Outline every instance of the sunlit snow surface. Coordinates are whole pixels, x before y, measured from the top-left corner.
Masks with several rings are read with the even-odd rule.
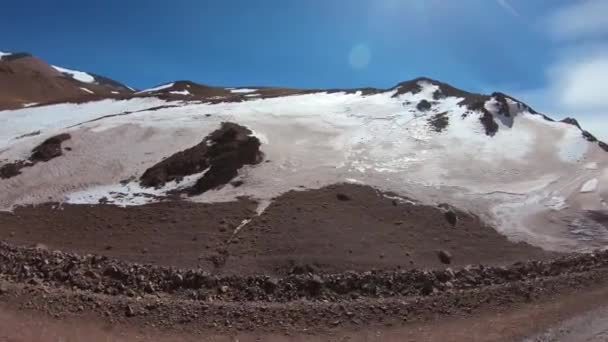
[[[87,73],[80,71],[73,70],[53,65],[52,67],[58,71],[62,73],[67,74],[71,76],[75,79],[81,82],[88,83],[93,83],[95,82],[95,78]]]
[[[237,89],[230,89],[231,93],[245,93],[243,94],[255,92],[257,91],[257,89],[241,88]]]
[[[129,100],[107,100],[82,104],[62,104],[0,112],[0,161],[25,158],[33,146],[52,135],[68,131],[73,138],[63,144],[72,148],[61,157],[24,169],[22,175],[0,182],[0,208],[9,209],[16,205],[34,204],[52,200],[73,203],[98,203],[101,198],[117,205],[138,205],[150,202],[196,178],[159,189],[144,189],[139,186],[137,180],[145,170],[170,155],[195,145],[227,120],[249,127],[262,143],[261,148],[269,162],[244,167],[238,176],[245,184],[239,187],[227,186],[190,199],[196,201],[229,201],[241,196],[248,196],[266,203],[282,193],[301,186],[316,188],[339,182],[365,184],[425,203],[436,204],[446,202],[479,215],[511,238],[530,242],[546,248],[561,250],[587,248],[591,242],[578,240],[572,236],[573,225],[581,226],[586,210],[604,210],[606,194],[601,185],[608,180],[608,161],[603,150],[582,138],[580,130],[575,126],[546,120],[541,116],[520,109],[512,118],[499,117],[493,100],[486,102],[486,109],[495,116],[499,129],[493,137],[487,136],[479,118],[482,113],[469,113],[467,108],[459,106],[459,98],[432,99],[437,86],[422,81],[422,91],[416,94],[408,93],[393,97],[394,91],[365,96],[360,93],[319,93],[262,99],[251,97],[247,101],[222,103],[168,102],[154,98],[137,98]],[[429,118],[444,112],[449,125],[438,133],[429,125]],[[591,179],[598,179],[593,193],[581,193],[581,187]],[[433,104],[430,110],[421,112],[416,107],[423,98]],[[509,106],[514,110],[520,107],[509,99]],[[173,85],[167,84],[147,91],[162,89]],[[35,131],[41,134],[16,138]],[[167,103],[175,107],[157,109]]]
[[[153,92],[169,88],[173,86],[175,84],[173,83],[169,83],[161,85],[160,85],[156,87],[147,89],[137,92],[138,94],[145,93]]]

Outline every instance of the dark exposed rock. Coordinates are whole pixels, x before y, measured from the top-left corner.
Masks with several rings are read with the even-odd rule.
[[[437,252],[438,257],[440,261],[444,264],[450,264],[452,260],[452,255],[448,251],[442,250]]]
[[[468,106],[473,103],[482,101],[484,102],[489,99],[489,96],[480,94],[467,92],[454,87],[448,84],[426,77],[421,77],[408,81],[402,82],[393,88],[396,92],[394,96],[398,96],[402,94],[409,93],[415,94],[420,92],[422,89],[419,82],[425,82],[437,86],[440,88],[433,93],[433,99],[438,100],[447,97],[453,97],[462,98],[460,105]]]
[[[417,105],[416,108],[420,111],[428,111],[432,106],[430,102],[426,100],[422,99]]]
[[[573,118],[569,117],[566,118],[560,121],[561,122],[568,124],[573,125],[579,128],[581,128],[581,127],[577,120]]]
[[[458,219],[456,213],[452,210],[446,210],[444,214],[445,217],[447,222],[454,226],[457,224]]]
[[[336,198],[341,201],[349,201],[352,199],[349,196],[343,193],[338,193],[337,195],[336,193]]]
[[[507,117],[508,117],[512,116],[509,110],[509,106],[507,100],[507,98],[505,94],[498,92],[496,92],[491,95],[497,102],[498,104],[498,113],[499,115],[503,115]]]
[[[198,180],[194,186],[185,190],[189,194],[193,195],[202,193],[228,183],[238,175],[238,170],[245,165],[261,163],[264,154],[259,150],[260,142],[256,137],[251,136],[252,132],[245,127],[232,123],[224,122],[219,129],[211,133],[200,143],[193,147],[175,154],[146,170],[140,179],[142,185],[148,187],[161,187],[168,181],[179,180],[185,176],[199,173],[207,169],[209,170]]]
[[[589,132],[583,130],[582,133],[583,138],[590,142],[594,142],[598,141],[596,137]]]
[[[484,108],[483,113],[483,114],[479,119],[483,126],[485,131],[485,134],[489,136],[494,136],[497,132],[499,127],[497,123],[496,123],[492,114]]]
[[[16,176],[20,174],[21,173],[21,169],[29,165],[30,164],[24,161],[17,161],[15,162],[6,164],[1,166],[0,169],[0,178],[5,179],[11,178]]]
[[[30,159],[33,162],[38,162],[40,161],[45,162],[62,155],[62,148],[61,146],[62,142],[71,138],[70,134],[64,133],[52,137],[46,140],[42,143],[33,149]]]
[[[29,160],[19,160],[0,166],[0,179],[6,179],[14,177],[20,174],[23,168],[32,166],[39,162],[46,162],[57,157],[62,155],[62,142],[71,138],[70,134],[65,133],[49,138],[32,150]]]
[[[608,152],[608,144],[605,143],[601,141],[598,142],[599,147],[603,149],[604,151]]]
[[[125,308],[125,316],[128,317],[134,317],[136,314],[136,312],[132,305],[127,305]]]
[[[0,275],[7,281],[84,290],[98,289],[109,295],[125,295],[134,298],[149,293],[165,293],[184,298],[207,298],[210,294],[221,300],[248,301],[291,301],[301,299],[326,299],[367,297],[372,298],[390,297],[395,295],[412,296],[420,294],[431,295],[449,289],[468,289],[472,287],[503,284],[509,282],[605,268],[608,264],[608,251],[602,251],[591,254],[570,255],[546,262],[533,261],[517,263],[508,267],[470,266],[454,271],[449,269],[432,271],[416,270],[398,271],[349,272],[333,274],[322,274],[312,273],[288,275],[280,279],[259,275],[243,277],[237,276],[216,277],[197,270],[181,270],[173,268],[157,267],[122,262],[92,255],[82,256],[61,252],[11,246],[0,242]],[[138,315],[137,306],[123,307],[127,316]],[[437,254],[444,262],[452,259],[448,251],[441,251]],[[174,281],[178,275],[184,278],[179,284]]]
[[[269,278],[264,281],[264,289],[266,293],[272,293],[276,290],[279,285],[279,281],[275,278]]]
[[[448,126],[449,122],[449,117],[447,116],[447,112],[443,112],[445,113],[439,113],[429,118],[428,121],[432,128],[435,132],[441,132]]]

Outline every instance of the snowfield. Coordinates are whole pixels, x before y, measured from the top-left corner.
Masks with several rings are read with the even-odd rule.
[[[8,56],[12,55],[12,53],[8,53],[0,51],[0,59],[1,61],[4,56]]]
[[[239,187],[227,186],[189,199],[207,202],[232,200],[239,196],[248,196],[267,204],[277,195],[299,187],[316,188],[339,182],[355,182],[365,184],[425,203],[437,204],[445,202],[480,215],[507,236],[553,250],[586,249],[605,242],[600,234],[592,241],[580,239],[571,231],[591,224],[584,213],[590,210],[604,210],[607,195],[602,184],[608,181],[608,154],[584,138],[576,126],[547,120],[540,115],[531,113],[512,100],[507,101],[514,116],[505,117],[499,113],[499,105],[494,98],[486,102],[485,108],[495,119],[498,129],[493,136],[487,135],[480,121],[480,114],[460,105],[460,97],[434,99],[433,95],[440,86],[422,81],[420,92],[397,95],[397,89],[365,96],[361,93],[327,92],[271,98],[252,97],[243,102],[204,103],[196,102],[167,102],[151,97],[117,101],[108,100],[79,104],[62,104],[0,112],[0,160],[25,159],[32,147],[54,134],[69,132],[73,137],[64,144],[72,149],[59,158],[23,170],[20,176],[0,181],[0,207],[7,210],[15,206],[52,201],[96,204],[101,200],[118,205],[139,205],[153,201],[171,190],[189,185],[196,177],[158,189],[142,188],[137,181],[144,171],[164,158],[198,143],[227,120],[248,127],[261,142],[267,162],[243,168],[238,176],[245,184]],[[448,123],[442,130],[432,126],[431,121],[439,116]],[[417,107],[423,99],[430,103],[429,110]],[[142,91],[149,92],[171,87],[173,83]],[[250,93],[256,89],[231,89],[232,92]],[[16,138],[38,130],[38,135]],[[157,108],[169,104],[174,107]]]
[[[169,83],[161,85],[151,88],[139,91],[137,94],[140,94],[153,92],[165,89],[170,88],[174,86],[174,83]]]
[[[81,82],[86,83],[93,83],[95,82],[95,78],[87,73],[80,71],[73,70],[53,65],[52,67],[58,71],[64,74],[70,75],[73,78]]]

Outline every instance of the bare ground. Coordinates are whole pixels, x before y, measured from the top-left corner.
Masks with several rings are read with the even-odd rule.
[[[341,184],[314,190],[289,192],[279,197],[258,217],[255,212],[256,204],[249,200],[210,204],[172,201],[125,208],[109,205],[67,205],[49,204],[17,208],[13,213],[0,212],[0,238],[15,244],[29,246],[41,243],[52,249],[82,253],[94,253],[130,261],[180,267],[200,267],[211,272],[235,274],[286,274],[298,269],[313,269],[319,272],[363,271],[377,269],[445,268],[437,253],[442,250],[451,254],[450,266],[462,266],[470,264],[503,265],[522,260],[535,259],[540,260],[557,255],[523,243],[513,243],[473,215],[452,209],[457,221],[453,224],[448,221],[445,210],[437,207],[413,204],[407,200],[390,198],[370,187],[350,184]],[[235,235],[234,230],[246,219],[252,220]]]
[[[602,305],[608,282],[608,251],[590,255],[565,255],[546,252],[526,244],[513,243],[473,215],[446,206],[425,206],[362,185],[340,184],[316,190],[292,191],[277,198],[258,216],[258,204],[246,198],[235,202],[207,204],[173,200],[125,209],[110,205],[71,205],[49,204],[18,208],[12,213],[0,212],[0,239],[9,242],[0,244],[0,339],[11,341],[87,340],[171,341],[515,341],[541,331],[569,317]],[[449,253],[450,258],[439,258],[438,250]]]

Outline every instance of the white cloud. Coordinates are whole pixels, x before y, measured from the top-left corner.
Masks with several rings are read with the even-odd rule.
[[[509,0],[497,0],[497,3],[506,10],[512,14],[516,16],[520,16],[520,13],[507,1]]]
[[[608,104],[605,97],[608,87],[607,83],[608,77],[608,53],[593,55],[583,59],[566,60],[549,70],[549,79],[557,99],[562,106],[573,109],[582,110],[597,110],[604,109],[608,111]]]
[[[563,52],[560,60],[552,66],[547,69],[546,84],[543,88],[520,92],[515,91],[513,94],[536,109],[555,119],[561,119],[567,116],[576,118],[584,128],[604,140],[608,141],[608,101],[606,101],[606,80],[608,80],[608,48],[603,50],[597,50],[592,53],[590,49],[583,49],[588,55],[582,55],[581,53]]]
[[[546,20],[548,30],[555,38],[562,39],[577,39],[582,37],[599,36],[604,34],[608,34],[608,0],[580,0],[578,1],[573,1],[570,5],[562,7],[553,12]]]
[[[605,100],[608,76],[608,46],[602,38],[608,34],[608,0],[572,0],[568,5],[557,9],[550,13],[544,21],[550,35],[559,40],[555,52],[559,58],[546,69],[546,84],[543,88],[520,92],[514,92],[517,96],[538,110],[556,119],[560,119],[567,116],[576,118],[581,124],[584,129],[588,130],[602,140],[608,141],[608,101]]]

